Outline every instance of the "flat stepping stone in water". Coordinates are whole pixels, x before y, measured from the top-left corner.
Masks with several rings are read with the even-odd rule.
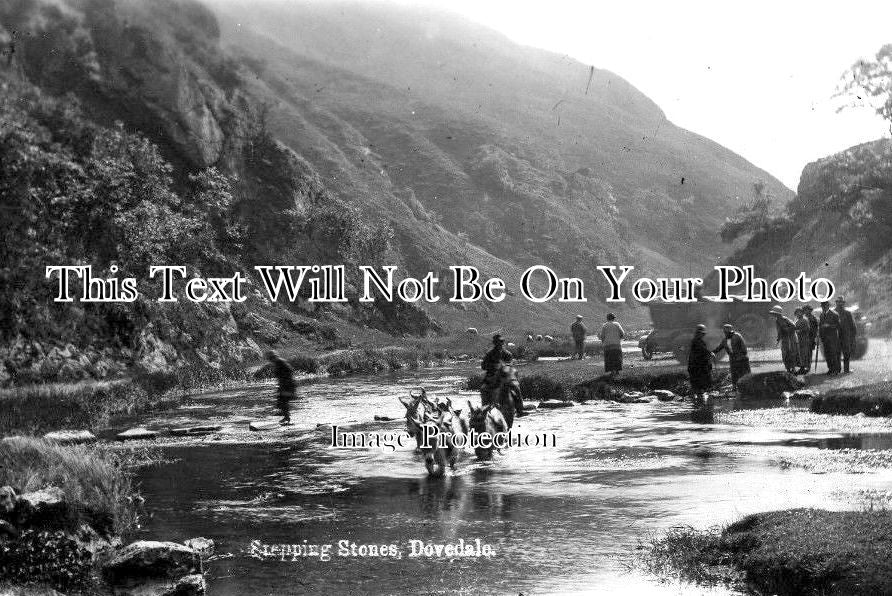
[[[396,418],[388,416],[378,415],[374,415],[374,420],[377,421],[391,421],[396,420]]]
[[[170,429],[170,434],[174,436],[201,435],[211,434],[220,431],[224,427],[217,425],[202,425],[204,426],[183,427]]]
[[[152,431],[141,427],[139,428],[134,428],[117,434],[116,438],[121,441],[131,440],[154,439],[158,436],[158,431]]]
[[[652,391],[652,394],[656,396],[660,401],[672,401],[678,397],[674,392],[667,390],[661,389]]]
[[[538,408],[553,409],[571,407],[574,405],[573,402],[564,400],[555,400],[547,400],[539,403]]]
[[[532,411],[538,409],[538,406],[535,404],[531,404],[527,403],[529,404],[524,404],[523,409],[525,411]]]
[[[818,393],[814,391],[810,390],[800,390],[792,392],[788,395],[789,399],[811,399],[817,397]]]
[[[63,430],[46,433],[44,439],[61,444],[81,444],[97,441],[97,437],[90,432],[85,430]]]
[[[272,430],[282,428],[287,428],[287,426],[283,426],[278,420],[274,421],[254,421],[250,422],[248,426],[249,430],[256,432],[268,430]]]

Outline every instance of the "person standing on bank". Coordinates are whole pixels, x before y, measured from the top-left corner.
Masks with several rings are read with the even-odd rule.
[[[811,325],[805,313],[810,307],[802,307],[797,309],[793,312],[797,317],[795,324],[799,351],[799,370],[797,374],[806,374],[810,371],[813,343]]]
[[[836,299],[836,312],[839,318],[840,326],[839,332],[840,340],[840,350],[843,368],[843,373],[850,373],[850,362],[851,354],[854,352],[857,330],[853,316],[851,312],[845,308],[845,299],[841,296]]]
[[[810,346],[809,351],[810,363],[812,358],[816,359],[817,355],[816,353],[819,336],[819,323],[813,312],[813,308],[809,305],[807,305],[802,307],[805,315],[810,325]]]
[[[290,412],[290,403],[295,397],[296,384],[293,375],[293,370],[291,366],[274,351],[268,351],[266,355],[268,361],[272,364],[274,374],[278,381],[277,396],[276,403],[283,417],[279,423],[283,425],[291,425]]]
[[[584,316],[578,314],[575,321],[570,328],[574,343],[575,350],[571,358],[584,359],[584,351],[585,341],[587,334],[587,330],[582,321]]]
[[[780,344],[783,363],[786,371],[793,373],[795,372],[799,363],[799,348],[796,333],[796,327],[794,323],[783,314],[783,307],[776,305],[769,312],[775,319],[777,334],[777,340]]]
[[[604,354],[604,362],[605,372],[612,374],[622,371],[622,362],[623,360],[621,342],[624,336],[624,331],[621,325],[616,321],[614,313],[608,313],[606,322],[604,323],[598,336],[602,343]]]
[[[732,383],[736,390],[738,380],[751,372],[746,343],[744,339],[740,333],[734,330],[733,325],[725,323],[722,327],[724,335],[722,342],[713,350],[713,354],[717,355],[724,349],[729,357],[729,364]]]
[[[839,315],[831,309],[829,301],[825,301],[820,303],[822,311],[819,320],[819,338],[824,354],[825,359],[827,363],[829,375],[836,375],[840,373],[840,322]]]
[[[692,391],[700,401],[704,401],[703,395],[710,389],[712,381],[712,363],[715,356],[708,348],[704,340],[706,329],[705,325],[699,324],[696,328],[690,347],[687,367]]]

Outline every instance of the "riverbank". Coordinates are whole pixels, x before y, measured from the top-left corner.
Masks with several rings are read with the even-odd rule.
[[[708,586],[725,585],[748,593],[786,596],[816,594],[829,595],[867,595],[892,593],[892,562],[887,555],[892,544],[892,511],[839,512],[814,509],[794,509],[750,515],[722,529],[696,530],[692,528],[676,528],[651,543],[645,556],[645,564],[651,572]]]
[[[200,392],[236,388],[272,379],[272,372],[266,364],[242,368],[222,369],[207,367],[183,367],[169,371],[137,374],[108,381],[86,381],[75,383],[36,384],[0,390],[0,435],[25,434],[39,434],[62,429],[92,429],[105,424],[114,417],[144,413],[179,406],[187,396]],[[295,370],[297,383],[310,383],[331,376],[378,373],[399,370],[433,367],[460,360],[464,353],[456,354],[447,348],[429,348],[422,346],[384,346],[338,350],[317,355],[301,353],[282,353]]]

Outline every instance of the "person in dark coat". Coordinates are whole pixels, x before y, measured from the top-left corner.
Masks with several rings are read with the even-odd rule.
[[[571,326],[571,332],[574,342],[575,349],[572,358],[584,359],[584,354],[585,340],[587,336],[587,330],[582,321],[583,317],[582,315],[577,315],[575,321]]]
[[[703,400],[703,394],[710,389],[712,380],[711,376],[712,370],[712,364],[714,356],[705,343],[704,338],[706,329],[705,325],[700,324],[696,328],[690,348],[687,365],[691,389],[698,399]]]
[[[850,311],[845,308],[845,299],[839,296],[836,300],[836,312],[839,317],[840,327],[839,333],[840,339],[840,350],[844,373],[850,373],[850,361],[851,355],[854,351],[857,332],[854,317]]]
[[[725,324],[722,328],[724,333],[724,337],[721,343],[713,350],[713,354],[717,355],[724,349],[729,357],[729,364],[732,383],[735,388],[739,379],[751,372],[746,343],[744,339],[740,333],[734,330],[733,325],[729,324]]]
[[[795,323],[788,318],[783,313],[783,308],[779,305],[774,305],[768,313],[774,316],[777,332],[777,340],[780,344],[783,363],[787,372],[795,373],[799,364],[799,349]]]
[[[813,308],[809,305],[807,305],[802,307],[810,325],[810,333],[809,340],[810,338],[809,357],[811,363],[811,359],[816,358],[816,351],[819,338],[819,323],[813,312]]]
[[[812,349],[811,326],[806,316],[807,307],[796,308],[794,312],[797,318],[795,322],[798,346],[799,346],[799,369],[797,374],[807,374],[810,370]]]
[[[276,403],[283,417],[280,423],[283,425],[291,425],[290,412],[290,403],[295,397],[296,384],[294,379],[292,367],[274,351],[268,351],[267,358],[272,365],[274,374],[278,381],[277,396]]]
[[[499,366],[503,363],[507,364],[513,361],[513,354],[504,347],[505,341],[501,334],[495,333],[492,339],[493,346],[485,355],[481,363],[481,367],[486,373],[483,384],[481,387],[481,396],[484,404],[492,403],[492,397],[491,393],[498,383]],[[518,390],[515,399],[516,417],[522,417],[527,414],[523,409],[523,398]]]
[[[836,375],[840,373],[840,324],[839,315],[831,309],[829,301],[825,301],[821,303],[822,312],[819,318],[819,336],[820,342],[828,368],[828,375]]]

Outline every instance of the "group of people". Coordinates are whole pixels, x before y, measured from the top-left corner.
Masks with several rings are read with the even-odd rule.
[[[821,302],[821,316],[815,317],[809,305],[794,309],[795,322],[785,316],[783,307],[778,304],[768,311],[774,317],[784,368],[794,374],[806,374],[811,371],[813,354],[817,366],[817,349],[821,346],[828,368],[827,375],[836,375],[850,372],[850,360],[855,348],[857,329],[852,313],[845,308],[845,299],[839,296],[836,301],[836,309],[831,308],[828,301]],[[751,372],[745,339],[731,324],[723,325],[724,338],[716,348],[710,350],[705,342],[706,326],[701,324],[696,327],[688,356],[688,370],[692,391],[700,398],[711,386],[712,362],[723,349],[728,354],[732,384],[736,387],[738,380]]]
[[[811,371],[812,358],[817,359],[816,349],[821,346],[828,368],[828,375],[834,375],[850,372],[850,360],[855,348],[857,329],[852,313],[845,308],[845,298],[839,297],[836,301],[836,309],[831,308],[827,301],[821,303],[821,312],[819,317],[815,317],[810,307],[806,306],[794,310],[795,322],[784,315],[783,307],[775,305],[770,312],[775,319],[777,331],[777,340],[781,348],[782,360],[787,371],[796,374],[806,374]]]
[[[783,307],[777,304],[768,311],[774,317],[784,366],[787,371],[796,374],[806,374],[811,371],[813,354],[815,359],[818,346],[822,348],[830,376],[850,372],[850,360],[855,348],[857,330],[852,313],[845,308],[845,299],[839,296],[836,301],[836,308],[832,309],[829,302],[822,302],[820,316],[816,318],[808,305],[794,310],[795,321],[785,316]],[[705,342],[706,325],[697,325],[688,355],[688,371],[693,392],[700,398],[710,388],[713,360],[723,350],[728,354],[731,379],[735,388],[739,379],[751,371],[745,338],[728,322],[722,328],[724,337],[717,347],[710,349]],[[605,373],[616,374],[622,370],[623,356],[621,343],[626,333],[613,313],[608,313],[598,335],[602,343]],[[280,424],[291,425],[289,402],[294,399],[296,386],[292,370],[288,363],[271,350],[267,357],[278,380],[277,405],[283,416]],[[511,363],[513,356],[505,347],[505,339],[498,333],[493,336],[493,348],[484,356],[481,367],[486,373],[484,392],[495,386],[500,363]],[[583,315],[577,315],[570,329],[574,342],[574,350],[571,358],[585,359],[585,342],[588,334]],[[518,394],[515,401],[518,416],[524,416],[522,397]]]

